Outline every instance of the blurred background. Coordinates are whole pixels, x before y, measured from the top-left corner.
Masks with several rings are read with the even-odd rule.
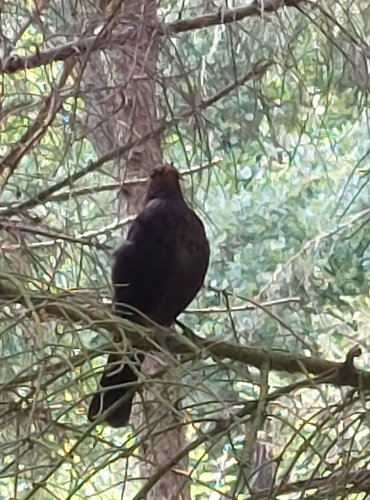
[[[339,376],[321,384],[313,377],[344,362],[351,348],[361,347],[355,368],[370,370],[369,346],[370,192],[369,75],[370,6],[366,0],[284,1],[265,0],[248,4],[239,1],[163,0],[34,0],[1,2],[0,200],[0,497],[18,499],[263,499],[267,498],[364,499],[370,490],[369,378]],[[105,361],[104,353],[115,318],[111,312],[111,253],[142,205],[148,172],[163,161],[173,162],[183,174],[183,188],[187,199],[204,223],[211,246],[211,262],[204,288],[180,319],[200,339],[228,343],[221,354],[195,345],[192,353],[183,357],[163,347],[149,355],[166,373],[143,374],[141,397],[156,404],[162,417],[153,422],[144,417],[139,396],[132,426],[116,430],[87,422],[87,404]],[[254,349],[244,361],[233,355],[236,346]],[[313,371],[303,360],[313,355],[317,369]],[[279,361],[279,370],[274,369],[271,357]]]

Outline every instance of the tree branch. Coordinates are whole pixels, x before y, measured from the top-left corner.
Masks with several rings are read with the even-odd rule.
[[[83,38],[43,51],[36,49],[36,53],[24,57],[12,55],[0,61],[0,73],[10,74],[22,70],[31,69],[58,61],[63,61],[75,56],[79,56],[96,51],[111,48],[115,45],[122,46],[129,42],[132,35],[132,29],[124,33],[114,34],[109,33],[102,35],[100,34],[93,36]]]
[[[63,69],[56,85],[46,97],[38,113],[37,117],[22,136],[2,159],[0,163],[1,189],[3,189],[16,168],[19,162],[26,153],[32,149],[33,145],[43,137],[63,104],[64,98],[60,91],[65,84],[73,68],[73,63],[69,62]]]
[[[30,69],[38,67],[58,61],[63,61],[76,56],[110,48],[114,45],[122,47],[128,42],[132,41],[136,27],[134,24],[127,27],[127,32],[115,34],[113,30],[111,32],[83,38],[66,43],[53,48],[42,51],[37,48],[36,53],[26,56],[20,56],[12,55],[0,61],[0,73],[10,74],[22,70]],[[229,9],[221,9],[217,12],[208,14],[190,19],[181,20],[167,25],[162,31],[160,26],[152,27],[170,35],[200,29],[207,27],[239,21],[245,18],[255,16],[260,16],[267,12],[274,12],[285,6],[291,6],[295,7],[305,0],[264,0],[262,5],[258,2],[254,2],[244,7]]]
[[[131,140],[107,153],[96,160],[90,162],[83,168],[74,173],[67,176],[65,178],[35,195],[35,197],[19,204],[1,211],[1,215],[7,216],[12,215],[18,212],[23,212],[40,204],[49,201],[52,195],[65,188],[68,188],[80,179],[91,173],[96,171],[106,163],[119,157],[130,151],[135,149],[149,140],[159,136],[167,129],[176,125],[194,114],[194,107],[189,107],[173,118],[169,120],[161,119],[158,124],[153,126],[152,130],[135,140]],[[235,89],[250,80],[257,77],[261,78],[264,73],[273,63],[273,61],[261,60],[254,64],[252,69],[236,81],[228,85],[209,99],[201,100],[196,107],[203,110],[219,101]]]
[[[222,24],[227,24],[244,19],[244,18],[263,15],[263,13],[274,12],[285,6],[291,6],[296,7],[299,3],[303,3],[304,0],[263,0],[263,2],[255,1],[246,6],[232,9],[224,9],[220,8],[218,12],[208,14],[190,19],[186,19],[175,22],[169,25],[169,30],[174,33],[186,32],[189,31]]]
[[[370,470],[366,468],[350,471],[344,467],[336,470],[326,477],[315,477],[279,486],[278,491],[279,495],[286,493],[294,493],[317,489],[320,490],[321,495],[328,494],[327,498],[333,498],[333,492],[338,496],[334,497],[339,499],[339,495],[347,493],[366,492],[370,492]],[[277,492],[270,488],[257,492],[253,497],[254,500],[266,500],[273,497]]]
[[[261,369],[266,366],[270,369],[275,371],[318,376],[319,380],[313,380],[312,383],[329,383],[339,386],[350,386],[360,389],[370,389],[370,372],[357,369],[352,365],[349,370],[348,360],[340,363],[309,356],[295,355],[285,351],[271,350],[250,347],[223,341],[203,339],[185,327],[185,331],[181,334],[156,326],[152,328],[149,335],[147,329],[115,316],[102,305],[95,302],[84,293],[82,297],[77,293],[64,292],[63,294],[34,294],[26,293],[20,289],[14,290],[14,279],[11,287],[5,286],[4,282],[9,280],[9,275],[0,274],[0,299],[20,303],[24,305],[32,303],[33,311],[42,313],[42,319],[50,316],[75,323],[84,325],[89,328],[111,332],[116,340],[122,337],[122,332],[134,347],[147,351],[153,351],[166,350],[172,354],[190,354],[222,360],[228,359]]]

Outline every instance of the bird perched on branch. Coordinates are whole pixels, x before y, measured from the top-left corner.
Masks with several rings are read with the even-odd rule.
[[[142,325],[146,325],[145,316],[159,325],[168,327],[195,297],[202,285],[208,267],[210,250],[202,222],[186,203],[181,190],[179,173],[172,165],[166,165],[154,169],[151,173],[145,198],[144,207],[133,222],[126,239],[116,251],[112,274],[114,289],[114,301],[116,314]],[[131,356],[125,364],[119,354],[110,354],[98,391],[93,397],[88,412],[88,420],[93,421],[102,413],[108,411],[103,419],[112,427],[121,427],[128,424],[139,369],[143,358]]]

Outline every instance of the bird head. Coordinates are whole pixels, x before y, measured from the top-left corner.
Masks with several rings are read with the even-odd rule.
[[[157,182],[161,183],[166,182],[173,182],[177,183],[181,178],[181,176],[177,169],[171,164],[166,164],[153,169],[150,174],[150,178],[153,182]]]
[[[181,176],[177,169],[172,164],[167,164],[155,168],[151,171],[147,190],[146,199],[147,202],[152,199],[157,198],[162,198],[183,200],[183,197],[180,184]]]

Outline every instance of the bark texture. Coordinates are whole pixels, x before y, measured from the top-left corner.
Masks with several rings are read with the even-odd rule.
[[[94,54],[87,59],[82,78],[87,115],[86,132],[99,155],[105,155],[120,145],[137,140],[152,130],[157,122],[157,111],[155,93],[155,74],[161,31],[157,23],[156,2],[152,0],[126,0],[116,7],[109,2],[100,2],[101,14],[86,25],[87,35],[99,29],[111,30],[116,39],[125,32],[129,32],[131,41],[122,47],[115,45],[110,49]],[[149,488],[145,493],[145,499],[172,499],[190,500],[186,459],[177,463],[172,460],[184,445],[183,415],[171,407],[177,398],[174,391],[176,376],[167,369],[163,360],[157,355],[147,357],[142,369],[149,381],[154,373],[162,372],[161,381],[156,390],[144,390],[138,399],[140,404],[134,405],[132,423],[142,430],[140,439],[144,439],[142,449],[141,475]],[[115,161],[116,174],[122,185],[119,195],[119,210],[121,217],[137,213],[142,205],[146,185],[138,183],[130,185],[130,189],[124,188],[124,182],[133,178],[146,176],[153,167],[163,163],[160,137],[156,136]],[[155,481],[150,479],[162,468],[165,472]],[[175,466],[166,467],[171,461]]]

